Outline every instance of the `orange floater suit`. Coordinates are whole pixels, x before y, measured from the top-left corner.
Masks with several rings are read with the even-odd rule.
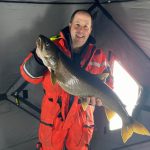
[[[41,109],[41,113],[39,131],[40,150],[63,150],[64,145],[68,150],[87,150],[90,140],[91,140],[94,128],[94,119],[93,114],[94,110],[94,106],[89,105],[85,112],[82,108],[79,100],[77,96],[73,96],[65,92],[57,83],[53,85],[50,78],[50,73],[47,68],[43,64],[42,62],[33,50],[24,61],[20,68],[22,76],[29,82],[35,84],[42,83],[45,93],[43,97]],[[78,56],[73,55],[69,44],[70,42],[70,38],[69,28],[67,27],[61,31],[59,35],[50,38],[65,54],[75,61],[75,63],[79,63],[83,69],[97,75],[102,74],[107,68],[106,61],[106,57],[101,49],[96,49],[94,44],[95,44],[94,38],[90,36],[86,44],[82,48],[82,53]],[[111,87],[112,82],[108,82]]]

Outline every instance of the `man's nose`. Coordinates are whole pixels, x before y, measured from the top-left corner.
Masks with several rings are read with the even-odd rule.
[[[84,32],[84,27],[80,26],[78,29],[78,33],[79,31],[80,33]]]

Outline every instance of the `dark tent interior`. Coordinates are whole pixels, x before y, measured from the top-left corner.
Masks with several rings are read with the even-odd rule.
[[[74,10],[83,8],[90,10],[94,17],[93,34],[97,42],[97,47],[103,48],[106,51],[111,50],[117,60],[135,80],[141,86],[141,93],[136,107],[133,112],[134,117],[141,122],[150,130],[150,119],[149,115],[150,111],[150,42],[150,0],[69,0],[63,0],[59,1],[49,0],[1,0],[0,3],[0,70],[0,150],[18,150],[35,149],[36,142],[38,141],[38,129],[40,110],[41,100],[43,93],[41,85],[36,85],[30,84],[24,81],[20,74],[19,68],[24,59],[27,55],[35,46],[35,41],[39,34],[42,34],[49,37],[57,33],[68,24],[71,15]],[[96,126],[89,150],[133,150],[137,149],[142,150],[149,150],[150,144],[150,137],[134,134],[130,140],[125,144],[122,142],[120,129],[113,131],[109,131],[107,120],[102,109],[96,107],[95,114],[95,122]],[[129,94],[128,88],[124,91]]]

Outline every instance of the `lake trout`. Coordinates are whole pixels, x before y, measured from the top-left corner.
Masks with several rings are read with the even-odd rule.
[[[51,77],[53,84],[58,83],[64,90],[70,94],[75,96],[84,97],[93,96],[100,99],[105,109],[106,115],[109,121],[112,117],[113,117],[116,112],[121,118],[123,123],[122,132],[122,137],[124,144],[131,137],[134,132],[138,134],[150,136],[150,132],[140,123],[139,123],[130,116],[126,110],[124,105],[119,98],[110,87],[109,87],[96,76],[86,71],[79,66],[73,63],[73,61],[62,52],[50,39],[42,35],[40,35],[37,40],[36,43],[38,49],[40,49],[43,54],[44,58],[47,62],[46,66],[47,66],[51,73]]]

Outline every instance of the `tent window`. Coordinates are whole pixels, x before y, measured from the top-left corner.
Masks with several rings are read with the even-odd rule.
[[[121,100],[126,107],[127,112],[128,110],[129,115],[132,115],[132,112],[136,104],[138,98],[139,92],[139,86],[135,81],[127,72],[117,61],[114,61],[113,75],[114,77],[114,90]],[[113,130],[118,129],[122,127],[122,123],[121,118],[117,115],[110,121],[109,126],[110,130]]]

